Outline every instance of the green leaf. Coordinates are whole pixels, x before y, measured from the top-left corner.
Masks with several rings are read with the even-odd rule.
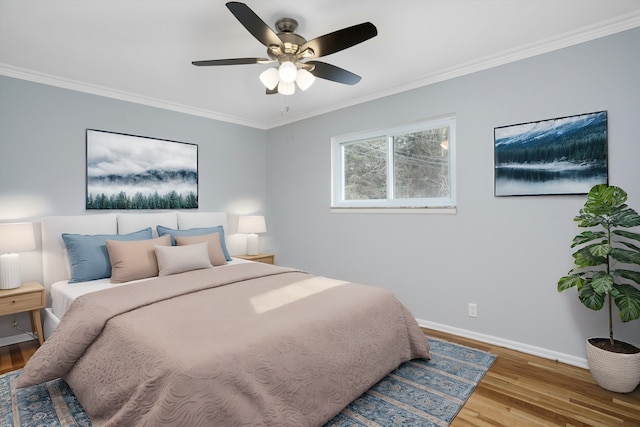
[[[599,184],[592,187],[588,194],[583,210],[588,213],[596,215],[610,215],[616,207],[622,206],[627,201],[627,193],[619,187],[613,186],[609,186],[605,184]]]
[[[595,256],[590,251],[591,246],[586,246],[573,254],[575,264],[580,268],[592,266],[606,265],[607,261],[607,257]]]
[[[614,278],[609,274],[605,272],[596,272],[592,278],[591,285],[594,291],[600,294],[605,294],[610,293],[613,288],[614,282]]]
[[[622,284],[624,285],[616,285],[618,293],[614,298],[615,303],[619,310],[620,317],[623,322],[631,321],[640,318],[640,290],[631,285]]]
[[[618,235],[640,242],[640,233],[631,232],[626,230],[615,230],[611,233]]]
[[[589,246],[589,250],[591,254],[595,257],[606,257],[611,251],[611,247],[609,244],[605,243],[600,243],[602,244],[597,244]]]
[[[573,287],[576,285],[579,291],[581,289],[585,281],[583,278],[577,275],[569,275],[563,277],[559,279],[557,286],[558,293]]]
[[[637,252],[640,252],[640,247],[637,246],[629,242],[623,241],[621,241],[617,243],[619,243]]]
[[[612,248],[611,251],[610,256],[617,261],[623,263],[632,264],[636,264],[640,265],[640,253],[634,250],[630,250],[618,248]]]
[[[604,302],[605,298],[605,294],[596,293],[590,283],[583,287],[579,293],[579,298],[582,303],[587,307],[595,311],[602,309]]]
[[[640,225],[640,215],[634,210],[626,206],[622,209],[614,211],[610,218],[610,224],[615,227],[619,227],[630,228]]]
[[[604,231],[599,231],[595,232],[591,231],[585,231],[574,237],[573,241],[572,248],[581,244],[583,244],[599,238],[606,238],[606,235]]]
[[[640,284],[640,272],[636,271],[629,270],[623,269],[618,269],[611,271],[610,274],[634,281],[636,283]]]
[[[581,210],[579,215],[574,218],[577,223],[578,227],[587,228],[599,225],[606,226],[606,221],[603,220],[603,218],[592,215],[586,213]]]

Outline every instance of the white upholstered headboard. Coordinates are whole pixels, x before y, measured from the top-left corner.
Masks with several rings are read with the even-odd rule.
[[[162,212],[160,213],[120,213],[92,214],[73,216],[51,216],[42,218],[42,238],[43,276],[45,288],[49,291],[50,285],[58,281],[67,280],[69,277],[64,254],[65,246],[61,237],[62,233],[88,234],[125,234],[152,226],[154,236],[157,236],[155,226],[160,225],[176,229],[183,229],[207,227],[222,225],[225,230],[225,237],[228,237],[227,218],[226,212]]]

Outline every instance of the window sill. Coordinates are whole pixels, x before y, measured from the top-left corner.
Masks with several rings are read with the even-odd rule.
[[[448,215],[453,215],[457,214],[457,207],[433,207],[411,208],[367,208],[349,207],[339,208],[333,207],[330,209],[331,213],[344,214],[425,214]]]

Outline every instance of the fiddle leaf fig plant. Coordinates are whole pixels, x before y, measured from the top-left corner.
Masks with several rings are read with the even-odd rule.
[[[573,254],[575,266],[567,275],[559,279],[557,286],[559,292],[576,287],[580,301],[588,308],[597,311],[607,305],[609,314],[609,341],[614,346],[612,307],[612,300],[618,309],[621,320],[627,322],[640,318],[640,268],[633,266],[640,266],[640,233],[632,232],[624,229],[640,226],[640,215],[633,209],[626,205],[627,193],[619,187],[599,184],[592,187],[588,194],[584,206],[574,219],[579,227],[588,229],[575,236],[571,248],[579,248]]]

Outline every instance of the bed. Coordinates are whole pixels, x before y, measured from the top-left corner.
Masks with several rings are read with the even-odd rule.
[[[47,311],[47,339],[29,361],[17,381],[20,388],[60,377],[65,378],[95,426],[161,426],[321,426],[398,365],[413,358],[429,358],[428,343],[412,315],[388,290],[314,275],[291,268],[231,259],[222,265],[204,268],[191,268],[175,273],[111,284],[103,278],[95,282],[96,291],[81,292],[61,311],[54,313],[55,300]],[[153,214],[103,214],[78,217],[51,217],[43,219],[43,262],[47,291],[57,288],[53,284],[69,281],[69,255],[60,237],[62,233],[103,234],[116,233],[126,235],[151,225],[186,231],[215,226],[226,228],[226,214],[172,212]],[[179,248],[155,246],[159,271],[168,265],[175,267],[186,251],[195,254],[209,246],[196,243]],[[134,240],[117,244],[129,248],[150,242]],[[93,285],[89,281],[67,284],[72,290]],[[111,280],[121,273],[113,263]],[[162,262],[161,253],[173,255]],[[154,234],[149,241],[163,238]],[[192,255],[189,262],[203,257]]]

